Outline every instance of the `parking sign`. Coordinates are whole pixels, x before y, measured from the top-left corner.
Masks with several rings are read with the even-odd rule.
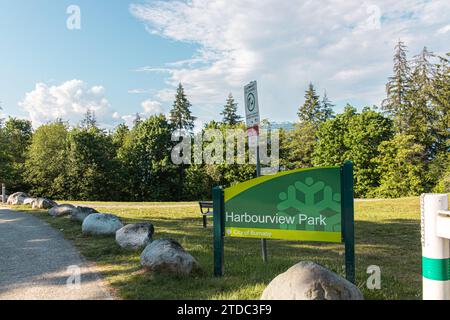
[[[246,121],[247,127],[254,127],[259,125],[260,121],[259,106],[258,102],[257,83],[256,81],[253,81],[244,87],[245,106],[246,116]]]

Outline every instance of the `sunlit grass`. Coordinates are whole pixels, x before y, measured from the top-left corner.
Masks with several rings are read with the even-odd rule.
[[[343,245],[305,242],[268,241],[269,261],[267,266],[262,263],[259,240],[245,239],[225,239],[225,276],[221,278],[213,278],[213,250],[211,220],[207,229],[203,229],[198,207],[193,203],[165,203],[179,205],[192,205],[184,207],[171,207],[137,208],[132,205],[143,203],[130,203],[131,207],[127,209],[122,202],[120,207],[114,208],[114,203],[96,202],[99,211],[117,214],[126,223],[149,221],[155,225],[155,238],[173,238],[180,242],[199,262],[202,267],[202,271],[188,278],[179,278],[147,273],[141,267],[139,261],[140,252],[134,253],[119,248],[115,243],[114,237],[90,237],[81,235],[81,226],[66,218],[52,218],[44,211],[34,211],[21,207],[21,209],[43,219],[62,232],[67,239],[71,240],[86,258],[97,263],[104,277],[117,292],[119,296],[125,299],[258,299],[265,287],[275,276],[301,260],[311,260],[322,264],[339,274],[344,275]],[[380,200],[355,203],[355,214],[357,285],[362,291],[366,299],[419,299],[421,295],[420,209],[419,197],[390,200]],[[366,270],[371,264],[381,267],[382,277],[382,290],[370,290],[366,288],[367,275]],[[106,204],[112,207],[101,208]]]

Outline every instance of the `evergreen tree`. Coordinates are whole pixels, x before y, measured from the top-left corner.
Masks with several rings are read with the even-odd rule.
[[[325,90],[321,103],[321,108],[319,114],[319,121],[324,122],[333,117],[334,115],[334,110],[333,112],[334,105],[329,99],[326,91]]]
[[[439,57],[440,62],[436,65],[436,70],[432,85],[432,90],[430,99],[434,108],[434,117],[432,125],[432,129],[436,136],[436,154],[442,153],[447,154],[450,152],[450,74],[450,52],[444,57]]]
[[[450,53],[443,57],[439,57],[439,61],[435,67],[435,72],[432,83],[432,88],[430,98],[433,109],[433,118],[431,122],[431,130],[435,138],[433,150],[434,156],[430,163],[428,172],[430,173],[427,178],[430,184],[436,185],[434,192],[450,192],[450,103],[450,67],[449,63]]]
[[[227,101],[223,111],[221,114],[223,116],[223,120],[222,122],[229,125],[235,125],[241,122],[242,117],[237,114],[237,104],[234,99],[231,93],[230,93],[227,99]]]
[[[135,117],[133,121],[133,126],[138,126],[142,121],[141,115],[137,112],[135,113]]]
[[[184,89],[181,82],[178,87],[174,103],[171,111],[170,112],[170,122],[172,126],[176,129],[181,131],[185,131],[191,133],[194,127],[194,122],[196,117],[192,116],[190,108],[192,107],[184,92]]]
[[[301,168],[307,168],[312,166],[312,157],[317,140],[316,135],[316,129],[313,124],[306,122],[296,123],[294,129],[289,131],[281,130],[280,135],[280,163],[283,168],[287,170],[291,170]]]
[[[299,122],[292,131],[282,134],[282,138],[284,145],[281,146],[281,163],[284,168],[291,169],[309,167],[312,165],[313,154],[317,141],[317,132],[323,123],[324,123],[333,116],[333,105],[325,92],[321,101],[312,83],[310,83],[305,94],[305,103],[298,109]]]
[[[96,117],[95,112],[88,109],[85,114],[83,119],[80,124],[81,127],[87,129],[96,128],[97,126],[97,121]]]
[[[312,83],[310,83],[307,90],[305,94],[305,100],[304,104],[300,106],[298,111],[298,115],[300,122],[308,122],[317,125],[321,120],[321,104],[319,100],[319,95],[316,94],[316,91]]]
[[[407,58],[407,46],[400,40],[395,47],[394,62],[394,68],[393,66],[394,75],[390,77],[386,87],[387,98],[382,102],[382,106],[385,111],[394,118],[395,124],[398,132],[403,132],[408,128],[407,121],[409,110],[409,103],[407,99],[407,95],[409,88],[410,67]]]
[[[174,103],[171,111],[170,112],[170,124],[172,128],[177,130],[182,134],[192,134],[194,127],[194,122],[196,118],[191,114],[191,105],[184,92],[184,89],[181,82],[178,87]],[[178,192],[177,191],[178,200],[181,200],[183,197],[183,182],[185,179],[186,164],[180,164],[178,167],[178,177],[179,177],[177,186]]]
[[[435,117],[435,110],[431,103],[432,86],[434,74],[434,66],[430,60],[435,56],[430,52],[425,47],[420,54],[414,57],[411,74],[409,81],[409,90],[406,96],[409,103],[408,107],[408,111],[405,115],[405,127],[403,133],[415,136],[416,142],[424,146],[423,162],[427,162],[435,156],[435,142],[436,138],[433,132],[432,128]]]

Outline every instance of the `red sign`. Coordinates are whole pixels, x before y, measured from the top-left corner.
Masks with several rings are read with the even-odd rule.
[[[259,127],[257,124],[256,126],[248,127],[247,129],[247,133],[249,137],[256,136],[260,135],[259,134]]]

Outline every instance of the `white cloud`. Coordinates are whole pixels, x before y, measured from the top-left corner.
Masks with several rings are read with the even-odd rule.
[[[116,119],[120,119],[121,117],[121,116],[118,112],[114,112],[112,115],[113,118]]]
[[[104,87],[102,86],[93,86],[93,87],[89,89],[89,92],[94,94],[95,95],[100,95],[104,93]]]
[[[444,34],[450,31],[450,24],[447,25],[441,28],[437,31],[439,35],[440,34]]]
[[[136,119],[136,115],[125,115],[121,117],[122,119],[129,128],[130,126],[130,128],[134,126],[134,122]]]
[[[159,114],[164,112],[160,102],[147,99],[141,103],[141,107],[143,108],[145,116],[146,115],[150,115]]]
[[[89,87],[85,82],[75,79],[63,83],[60,85],[54,85],[50,86],[44,83],[37,83],[32,91],[26,93],[24,99],[19,104],[28,114],[29,119],[32,121],[34,126],[38,126],[44,123],[60,118],[64,120],[69,120],[73,125],[80,121],[88,110],[95,112],[96,117],[101,125],[107,126],[113,123],[118,117],[111,108],[110,104],[104,94],[104,88],[101,86],[95,86]]]
[[[142,89],[132,89],[128,90],[128,93],[131,94],[141,94],[148,93],[148,90]]]
[[[160,90],[156,95],[157,98],[162,101],[167,102],[173,102],[175,99],[175,90],[172,88],[168,88],[166,89]]]
[[[162,101],[172,101],[175,87],[179,82],[183,83],[196,113],[206,118],[216,117],[229,91],[233,92],[242,109],[243,85],[252,80],[258,79],[262,116],[277,120],[296,119],[296,108],[303,100],[304,89],[310,81],[318,85],[320,93],[326,88],[330,97],[342,105],[347,100],[353,99],[368,104],[379,104],[384,94],[384,84],[390,73],[394,43],[400,38],[409,45],[411,54],[416,54],[424,46],[437,52],[445,52],[448,48],[450,33],[446,31],[450,15],[450,0],[423,1],[419,0],[378,1],[340,0],[309,1],[299,0],[286,1],[272,0],[247,1],[237,0],[195,0],[185,1],[176,0],[172,1],[158,1],[130,5],[130,12],[144,23],[149,32],[172,40],[197,44],[199,48],[194,56],[170,62],[163,66],[142,67],[139,71],[165,73],[168,87],[155,94]]]
[[[164,111],[161,103],[160,102],[149,99],[145,100],[141,103],[142,112],[138,112],[134,114],[130,114],[122,115],[116,112],[113,116],[113,117],[117,116],[117,119],[119,119],[123,122],[129,127],[133,127],[137,116],[144,118],[157,114],[164,114]]]

